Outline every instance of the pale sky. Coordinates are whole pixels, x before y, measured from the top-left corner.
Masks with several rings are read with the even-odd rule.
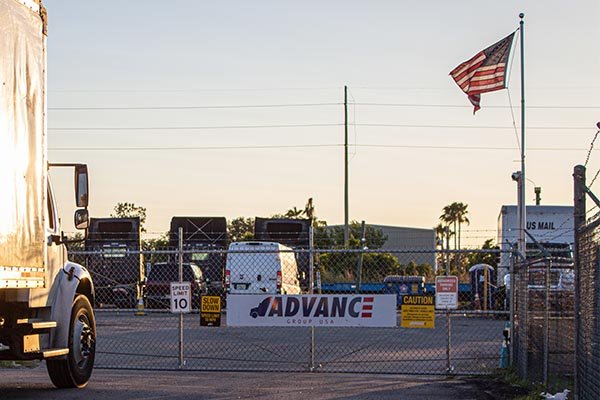
[[[509,176],[520,168],[520,46],[516,40],[508,90],[482,94],[482,108],[474,117],[468,99],[448,75],[454,67],[518,28],[520,11],[525,13],[527,201],[533,204],[533,186],[542,186],[542,204],[572,205],[572,173],[574,165],[584,163],[600,117],[600,1],[590,0],[573,2],[557,1],[297,1],[90,1],[44,0],[49,16],[48,56],[50,161],[86,162],[90,167],[91,216],[108,216],[116,202],[133,202],[148,209],[147,231],[165,232],[173,215],[245,217],[268,216],[301,206],[312,196],[318,217],[332,224],[344,223],[343,85],[349,89],[350,193],[350,219],[376,224],[430,228],[436,226],[443,206],[457,200],[468,204],[471,226],[464,230],[463,242],[476,246],[495,236],[500,205],[516,203],[516,185]],[[71,228],[72,178],[58,175],[54,184],[68,232]],[[594,151],[588,163],[588,183],[600,167],[600,152]]]

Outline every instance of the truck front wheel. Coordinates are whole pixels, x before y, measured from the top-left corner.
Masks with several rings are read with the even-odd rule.
[[[47,369],[50,377],[54,385],[59,388],[81,388],[86,386],[91,375],[95,358],[96,328],[94,314],[89,300],[83,295],[77,295],[73,303],[70,322],[68,342],[69,350],[69,354],[63,359],[47,359]]]

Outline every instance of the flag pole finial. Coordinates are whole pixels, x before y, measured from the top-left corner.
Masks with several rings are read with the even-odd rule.
[[[519,16],[520,19],[523,19],[524,17],[524,13],[520,13]]]

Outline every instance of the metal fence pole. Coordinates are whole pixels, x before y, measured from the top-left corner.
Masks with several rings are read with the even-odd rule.
[[[178,345],[179,351],[179,367],[181,370],[184,366],[184,349],[183,351],[184,343],[183,315],[180,311],[179,316],[179,341]],[[178,240],[179,238],[178,247],[178,254],[179,278],[179,282],[182,283],[183,281],[183,229],[181,226],[178,231]]]
[[[510,365],[514,365],[515,359],[515,343],[516,339],[515,334],[515,297],[516,280],[515,271],[515,260],[516,258],[514,252],[511,252],[510,258],[509,275],[510,278],[509,283],[509,311],[510,313],[509,318],[510,330],[509,357],[509,361]]]
[[[447,322],[447,338],[446,359],[446,370],[448,374],[452,371],[451,360],[451,333],[452,335],[451,328],[451,319],[450,312],[448,308],[446,308]]]
[[[575,294],[575,309],[574,315],[575,319],[574,323],[575,339],[575,370],[574,395],[577,400],[580,394],[580,380],[582,377],[579,367],[580,347],[581,338],[580,333],[580,311],[581,299],[580,295],[581,285],[581,263],[580,244],[581,236],[580,229],[585,225],[586,219],[586,195],[584,191],[586,180],[586,166],[578,165],[574,167],[573,177],[574,183],[574,229],[575,237],[574,244]]]
[[[309,275],[309,292],[312,296],[314,293],[314,233],[313,228],[311,225],[309,228]],[[309,371],[313,372],[315,369],[315,327],[311,325],[310,330],[310,350]]]
[[[355,292],[356,294],[360,293],[361,289],[362,281],[362,272],[364,255],[364,251],[366,248],[366,227],[364,219],[362,222],[361,233],[360,246],[362,251],[360,252],[359,257],[357,261],[356,284]]]

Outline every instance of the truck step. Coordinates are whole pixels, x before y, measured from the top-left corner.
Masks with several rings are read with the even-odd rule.
[[[44,330],[48,329],[55,328],[57,325],[56,321],[47,321],[36,319],[18,319],[17,322],[18,326],[23,329],[32,330],[30,331],[39,330]]]
[[[47,349],[42,351],[43,357],[44,359],[49,358],[58,357],[68,355],[70,349],[66,348],[50,348],[52,349]]]

